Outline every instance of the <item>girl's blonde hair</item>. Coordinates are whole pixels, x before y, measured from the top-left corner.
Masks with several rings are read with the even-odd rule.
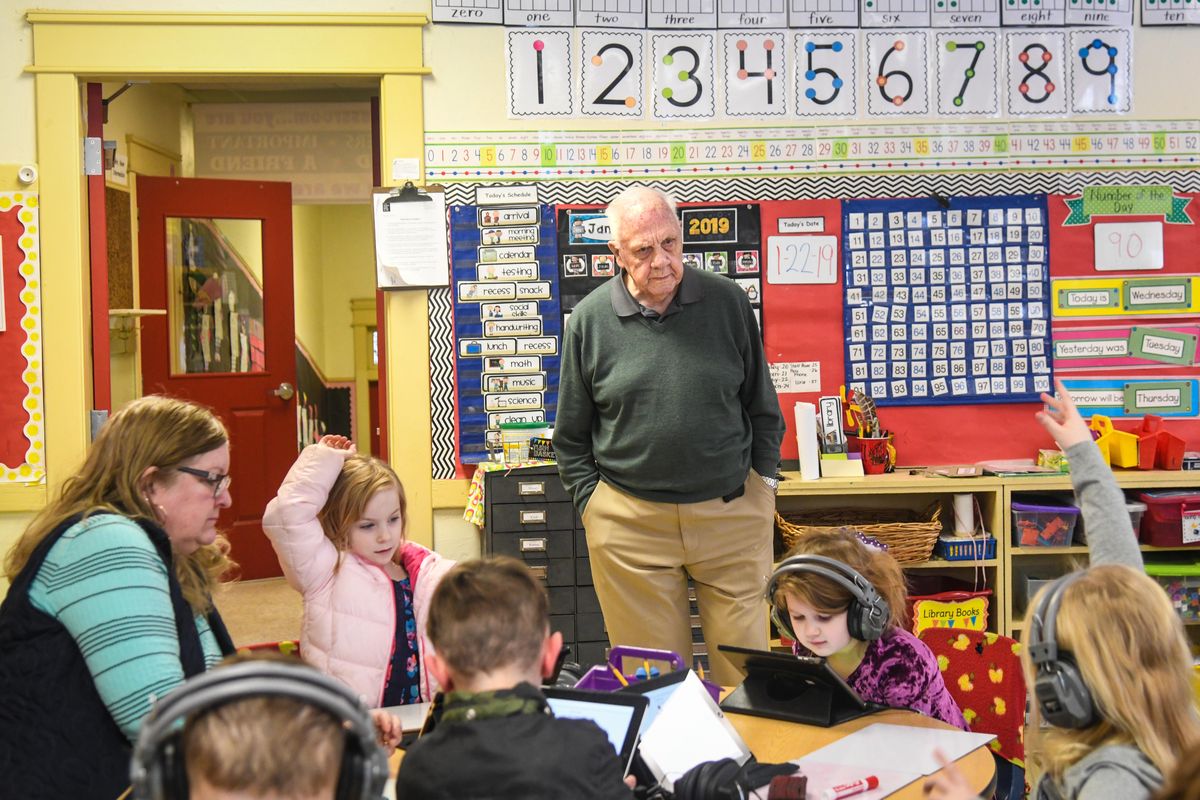
[[[1059,781],[1066,770],[1093,750],[1108,744],[1128,744],[1137,747],[1165,775],[1174,770],[1179,754],[1200,743],[1200,723],[1191,688],[1191,657],[1183,626],[1161,586],[1140,571],[1121,565],[1094,566],[1064,589],[1055,622],[1058,647],[1071,655],[1092,695],[1100,721],[1090,728],[1075,730],[1041,726],[1039,703],[1032,703],[1032,721],[1027,727],[1027,755],[1034,772]],[[1029,688],[1034,686],[1034,670],[1026,647],[1021,653]],[[1026,632],[1046,590],[1042,590],[1031,602],[1025,625]]]
[[[341,551],[348,550],[351,527],[361,518],[368,503],[379,491],[394,488],[398,495],[403,531],[407,532],[407,504],[405,492],[398,477],[390,465],[376,458],[359,453],[347,458],[318,517],[327,538]]]
[[[889,628],[901,627],[906,623],[904,618],[907,590],[903,571],[894,558],[884,551],[865,545],[854,532],[837,530],[803,535],[784,558],[802,555],[818,555],[834,559],[850,566],[870,582],[887,602],[890,609]],[[781,616],[787,618],[787,595],[791,594],[820,613],[832,615],[846,611],[854,597],[844,586],[820,575],[801,573],[786,573],[777,580],[772,602]]]
[[[228,434],[222,423],[209,408],[188,401],[161,395],[149,395],[128,403],[102,426],[77,473],[65,481],[56,497],[39,512],[5,557],[5,572],[11,582],[21,572],[40,543],[65,520],[73,516],[109,513],[159,523],[146,495],[147,483],[142,474],[153,466],[168,484],[180,477],[173,467],[228,443]],[[189,555],[174,553],[175,572],[186,601],[197,614],[212,610],[211,596],[221,577],[237,566],[228,556],[229,542],[220,535],[214,544],[201,547]]]

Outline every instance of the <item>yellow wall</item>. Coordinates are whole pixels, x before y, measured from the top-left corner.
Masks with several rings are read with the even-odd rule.
[[[321,274],[321,206],[295,205],[293,209],[293,269],[295,310],[295,332],[298,340],[324,372],[325,350],[323,330],[326,307]]]
[[[117,141],[117,153],[128,155],[127,136],[133,136],[144,143],[179,154],[181,145],[181,122],[184,111],[184,91],[177,86],[158,84],[139,84],[131,87],[110,102],[107,122],[104,127],[104,138]],[[125,84],[106,82],[102,84],[104,97],[111,97]],[[147,173],[146,165],[135,164],[131,167]]]
[[[375,292],[374,235],[370,205],[330,205],[321,207],[321,231],[322,285],[325,298],[324,319],[324,359],[322,370],[330,381],[352,381],[354,374],[354,359],[350,301],[356,298],[373,297]],[[297,316],[306,313],[305,306],[297,303]]]
[[[374,296],[373,234],[370,207],[365,205],[298,205],[293,207],[293,251],[296,336],[329,382],[352,381],[354,376],[354,359],[350,304],[351,299]]]

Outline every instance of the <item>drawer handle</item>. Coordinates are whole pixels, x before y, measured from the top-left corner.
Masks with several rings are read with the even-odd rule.
[[[528,567],[533,574],[535,578],[544,582],[547,580],[548,567],[543,565],[530,565]]]
[[[524,525],[533,524],[545,524],[547,519],[547,512],[543,509],[538,510],[524,510],[520,512],[520,523]]]
[[[531,495],[545,495],[545,481],[518,481],[518,492],[520,496]]]
[[[521,538],[519,541],[519,548],[521,552],[545,552],[547,549],[547,539],[543,537],[539,538]]]

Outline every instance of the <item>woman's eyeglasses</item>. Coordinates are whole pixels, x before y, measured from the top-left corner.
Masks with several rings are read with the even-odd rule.
[[[216,498],[230,487],[232,479],[230,475],[207,471],[189,467],[177,466],[175,469],[193,476],[209,485],[213,490],[213,496]]]

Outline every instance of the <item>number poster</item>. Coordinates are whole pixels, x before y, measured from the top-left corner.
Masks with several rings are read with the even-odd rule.
[[[844,323],[847,385],[865,392],[882,405],[926,405],[1032,401],[1051,387],[1050,319],[1046,196],[1032,195],[989,198],[956,197],[927,200],[849,201],[843,204]]]

